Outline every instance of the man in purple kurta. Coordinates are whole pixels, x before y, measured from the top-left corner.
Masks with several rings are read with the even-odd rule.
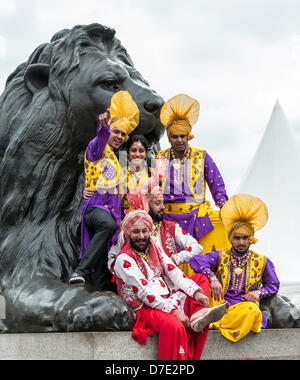
[[[232,197],[226,202],[221,211],[221,217],[228,233],[228,237],[232,245],[231,249],[208,253],[201,256],[194,256],[189,263],[196,273],[201,273],[209,279],[211,291],[211,306],[226,301],[230,306],[226,315],[215,324],[215,328],[219,329],[224,337],[234,342],[240,340],[250,331],[257,333],[267,326],[266,318],[259,308],[259,300],[270,296],[278,292],[280,283],[273,264],[269,258],[250,250],[250,245],[255,244],[257,240],[254,236],[255,231],[263,227],[267,221],[268,214],[265,204],[259,199],[246,194],[240,194]]]
[[[221,209],[228,198],[223,179],[215,163],[207,152],[204,150],[189,146],[189,141],[194,137],[191,133],[192,125],[198,120],[199,112],[199,103],[194,99],[186,95],[177,95],[166,102],[161,111],[161,123],[166,126],[168,138],[172,148],[159,152],[156,158],[164,157],[167,161],[168,165],[165,176],[162,181],[162,185],[164,193],[165,211],[165,219],[177,222],[183,229],[189,233],[203,245],[204,252],[208,252],[218,247],[218,241],[220,248],[226,247],[227,239],[224,229],[220,221],[218,230],[214,230],[214,226],[210,217],[209,212],[213,211],[216,216],[217,221],[219,221],[219,213],[211,209],[209,202],[205,200],[206,184],[207,184],[211,192],[213,198],[217,206]],[[204,244],[201,239],[211,231],[210,237]],[[193,274],[190,268],[182,268],[188,276]],[[221,238],[217,237],[221,230]]]
[[[119,184],[119,163],[115,153],[128,138],[129,133],[139,124],[139,110],[128,92],[121,91],[113,95],[110,108],[107,112],[100,115],[97,127],[97,135],[88,145],[86,150],[84,167],[85,171],[85,187],[91,191],[91,196],[83,199],[81,231],[81,243],[80,262],[69,280],[70,284],[77,283],[85,283],[86,279],[91,280],[99,290],[109,290],[111,275],[107,268],[107,254],[110,242],[116,232],[120,228],[121,216],[120,191]]]
[[[170,153],[174,147],[158,153],[157,158],[162,156],[167,158],[169,164],[168,173],[168,177],[164,180],[169,183],[164,185],[165,219],[176,221],[178,224],[199,241],[204,235],[213,230],[213,226],[207,212],[208,206],[205,200],[205,195],[201,196],[205,188],[205,184],[207,184],[214,200],[217,206],[221,208],[228,199],[223,179],[215,163],[207,152],[195,148],[191,148],[186,141],[187,145],[181,156],[187,155],[188,159],[184,161],[181,169],[184,173],[184,180],[179,183],[176,178],[177,176],[174,160]],[[196,189],[191,189],[187,186],[189,181],[188,177],[190,170],[197,179],[195,185]],[[194,160],[200,169],[195,168]],[[196,192],[199,187],[200,197]],[[181,138],[185,140],[186,136]],[[189,166],[192,166],[191,171]]]
[[[191,260],[190,264],[196,273],[200,273],[206,276],[211,283],[218,280],[215,274],[218,270],[221,259],[222,251],[217,251],[198,256],[194,256]],[[265,268],[261,278],[261,286],[257,283],[250,287],[249,292],[255,291],[259,298],[265,298],[278,293],[280,283],[276,274],[274,266],[270,259],[266,258]],[[245,272],[237,281],[232,281],[234,278],[234,267],[230,265],[230,280],[226,294],[224,296],[224,300],[226,300],[230,306],[243,302],[245,294],[246,284],[246,277]],[[232,250],[230,253],[235,261],[236,259],[237,267],[241,267],[241,263],[243,263],[250,251],[249,248],[245,253],[241,255]],[[262,312],[262,328],[267,328],[267,319]],[[246,271],[245,266],[242,270]]]

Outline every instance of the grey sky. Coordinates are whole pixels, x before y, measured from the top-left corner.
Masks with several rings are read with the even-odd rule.
[[[200,118],[193,131],[195,138],[192,145],[206,149],[216,161],[224,177],[230,196],[234,193],[249,165],[265,129],[275,103],[278,98],[295,133],[300,137],[300,5],[299,1],[215,0],[210,1],[188,0],[100,0],[0,0],[0,92],[2,92],[6,78],[20,63],[24,61],[39,44],[49,41],[54,33],[61,29],[70,28],[77,24],[101,23],[116,29],[117,35],[130,54],[136,67],[158,93],[166,99],[178,93],[187,93],[200,101]],[[162,140],[162,147],[167,146],[167,140],[165,136]]]

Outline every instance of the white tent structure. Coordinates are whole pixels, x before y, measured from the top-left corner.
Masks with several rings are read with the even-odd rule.
[[[297,137],[289,126],[279,101],[277,101],[262,139],[247,172],[238,189],[237,193],[244,193],[256,196],[264,201],[268,207],[269,217],[267,225],[261,230],[257,232],[256,236],[260,241],[251,247],[254,250],[269,257],[274,264],[281,282],[300,282],[300,146]]]

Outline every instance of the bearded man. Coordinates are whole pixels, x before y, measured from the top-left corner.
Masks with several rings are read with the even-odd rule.
[[[205,276],[196,275],[190,280],[156,244],[151,237],[153,222],[147,211],[143,210],[135,210],[128,213],[122,223],[125,242],[114,263],[114,267],[119,295],[136,311],[137,321],[133,329],[133,338],[140,343],[146,344],[147,335],[153,335],[156,331],[159,335],[159,360],[177,360],[200,359],[208,331],[208,325],[211,321],[220,319],[226,313],[227,307],[225,303],[209,310],[209,302],[208,295],[209,285]]]
[[[157,158],[164,157],[168,163],[162,182],[165,206],[165,219],[177,222],[180,226],[194,237],[203,247],[205,252],[220,249],[229,245],[225,231],[218,212],[210,208],[210,203],[205,199],[206,183],[216,204],[220,209],[228,199],[224,182],[216,164],[205,150],[192,147],[188,144],[194,137],[191,131],[193,126],[198,120],[200,106],[198,101],[187,95],[181,94],[168,100],[162,108],[160,116],[162,124],[166,127],[167,134],[171,147],[158,153]],[[182,268],[189,275],[193,273],[188,265]]]
[[[194,271],[206,275],[210,282],[211,298],[211,305],[215,305],[226,300],[230,306],[226,315],[212,326],[216,329],[220,330],[223,336],[233,342],[237,342],[251,331],[258,333],[267,326],[266,318],[259,308],[259,300],[277,293],[280,285],[273,263],[266,257],[251,250],[249,245],[257,243],[254,233],[266,224],[268,217],[266,205],[259,199],[246,194],[240,194],[232,197],[226,202],[221,211],[221,217],[227,231],[229,239],[232,245],[231,249],[215,252],[207,253],[201,256],[195,256],[190,260],[190,264]]]
[[[153,221],[153,228],[151,232],[152,238],[157,244],[170,258],[174,263],[178,266],[184,263],[188,263],[193,256],[201,254],[203,250],[202,246],[192,236],[179,226],[179,224],[172,221],[164,220],[164,198],[162,189],[159,184],[159,183],[154,174],[154,176],[145,181],[140,188],[127,194],[127,197],[131,208],[136,208],[134,201],[135,194],[140,192],[145,194],[148,204],[145,208],[149,213]],[[119,253],[124,243],[124,235],[122,230],[121,230],[115,242],[112,246],[108,254],[108,267],[112,272],[112,265],[116,257]]]
[[[115,153],[128,139],[129,134],[136,128],[139,122],[139,110],[128,91],[119,91],[112,96],[110,109],[100,115],[97,130],[97,135],[88,145],[85,155],[85,187],[92,192],[92,196],[83,199],[81,233],[81,243],[80,262],[69,280],[69,284],[80,283],[85,283],[87,278],[91,278],[95,286],[100,290],[108,290],[110,286],[110,274],[107,268],[107,258],[108,244],[120,226],[121,218],[121,210],[119,184],[119,163]]]

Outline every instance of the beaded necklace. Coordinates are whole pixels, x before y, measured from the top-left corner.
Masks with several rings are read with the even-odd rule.
[[[162,222],[158,222],[160,223],[153,224],[153,228],[151,236],[154,241],[156,242],[157,238],[157,235],[160,230]]]
[[[173,160],[174,174],[174,178],[177,183],[183,183],[184,181],[184,168],[185,160],[190,157],[191,150],[190,146],[188,146],[182,159],[180,159],[176,158],[173,148],[171,148],[171,156]]]
[[[231,252],[230,257],[230,261],[234,269],[233,272],[233,277],[232,282],[233,288],[238,288],[241,286],[244,280],[246,272],[245,268],[248,263],[250,262],[251,258],[251,251],[249,251],[246,256],[246,257],[241,260],[238,265],[238,259],[233,256]],[[240,286],[238,286],[238,282],[239,284]]]
[[[143,259],[147,262],[148,262],[148,255],[144,253],[137,251],[134,249],[133,250],[139,257]]]

